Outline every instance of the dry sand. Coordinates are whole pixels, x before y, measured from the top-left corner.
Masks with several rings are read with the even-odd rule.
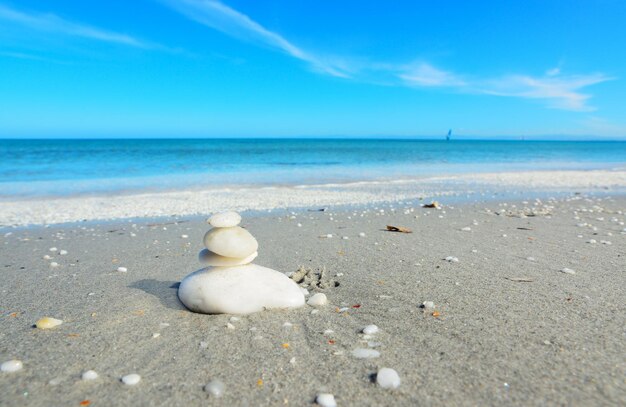
[[[488,405],[626,405],[626,233],[626,198],[572,198],[539,204],[466,204],[437,210],[395,205],[395,210],[350,210],[286,213],[244,218],[244,225],[258,238],[260,255],[254,262],[289,273],[303,266],[319,272],[324,267],[326,288],[309,287],[311,292],[324,291],[331,302],[315,314],[309,305],[297,310],[262,312],[231,321],[228,315],[207,316],[186,311],[177,300],[176,283],[200,266],[197,257],[207,225],[201,219],[163,219],[156,224],[124,222],[17,230],[4,236],[0,250],[2,260],[0,360],[21,359],[25,367],[17,373],[0,373],[0,406],[81,406],[134,405],[138,406],[241,405],[312,405],[318,392],[334,393],[339,406]],[[403,383],[394,391],[381,389],[372,379],[381,366],[397,370]],[[214,378],[225,383],[224,397],[217,399],[203,392],[203,386]],[[62,319],[65,323],[48,331],[31,327],[43,315]],[[371,346],[380,351],[380,358],[362,360],[351,357],[351,350]],[[120,377],[137,372],[143,379],[135,387],[121,384]],[[378,325],[380,332],[365,340],[360,330],[369,323]],[[386,224],[413,228],[412,235],[384,231]],[[81,381],[81,373],[92,368],[101,376],[93,382]],[[535,209],[535,217],[518,217],[523,206]],[[424,301],[434,301],[436,313],[419,308]],[[447,256],[457,256],[458,262],[444,261]],[[562,268],[574,269],[575,274],[561,273]]]

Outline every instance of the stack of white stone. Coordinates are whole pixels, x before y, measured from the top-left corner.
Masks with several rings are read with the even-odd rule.
[[[242,218],[237,212],[227,212],[213,215],[208,221],[212,228],[204,236],[205,249],[199,253],[200,261],[209,266],[193,273],[184,278],[179,287],[178,295],[182,303],[189,309],[195,312],[214,314],[218,313],[239,314],[247,314],[273,308],[292,308],[304,305],[304,295],[296,283],[280,272],[251,263],[257,257],[258,242],[247,230],[239,226]]]

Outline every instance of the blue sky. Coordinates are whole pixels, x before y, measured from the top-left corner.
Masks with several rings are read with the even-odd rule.
[[[445,134],[450,127],[458,134],[488,138],[505,136],[550,137],[570,136],[626,139],[626,3],[622,0],[503,1],[493,2],[443,1],[275,1],[210,0],[56,1],[0,0],[0,137],[166,137],[429,136]]]

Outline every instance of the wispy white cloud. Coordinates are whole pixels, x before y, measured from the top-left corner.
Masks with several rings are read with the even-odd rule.
[[[348,77],[349,73],[336,64],[326,59],[316,56],[292,43],[280,35],[267,29],[241,12],[237,11],[218,1],[210,0],[162,0],[162,2],[190,19],[231,36],[242,40],[267,46],[285,53],[297,59],[307,62],[315,69],[326,74],[339,77]]]
[[[397,76],[408,85],[424,87],[463,87],[467,85],[465,81],[459,76],[453,73],[439,69],[425,62],[421,62],[421,63],[401,68],[400,72]]]
[[[586,103],[591,96],[582,92],[583,88],[614,79],[602,74],[578,75],[561,75],[562,62],[557,67],[547,70],[543,76],[513,75],[485,78],[462,75],[436,67],[429,63],[423,61],[407,64],[394,64],[366,61],[362,59],[328,57],[308,51],[294,44],[281,35],[266,28],[246,15],[217,0],[160,0],[165,4],[192,20],[241,40],[262,45],[279,51],[299,60],[306,62],[317,71],[333,76],[386,85],[434,88],[443,88],[460,92],[541,100],[552,108],[579,111],[595,110]]]
[[[29,13],[22,11],[0,4],[0,19],[15,24],[34,30],[84,38],[104,42],[140,48],[158,48],[159,46],[136,38],[129,35],[106,30],[66,20],[50,13],[43,14]]]
[[[544,100],[549,107],[577,111],[590,111],[595,109],[587,105],[587,101],[591,96],[580,91],[584,88],[614,79],[603,74],[577,75],[562,75],[558,72],[553,72],[541,77],[535,77],[523,75],[513,75],[487,80],[477,84],[478,91],[489,94],[502,96]]]

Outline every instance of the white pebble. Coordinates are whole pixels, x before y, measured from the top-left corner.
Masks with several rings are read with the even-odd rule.
[[[373,325],[368,325],[364,328],[363,328],[362,332],[367,335],[371,335],[376,334],[379,330],[379,328],[375,325],[371,324]]]
[[[59,254],[62,255],[67,255],[68,253],[68,251],[66,250],[60,250]]]
[[[335,400],[334,395],[325,393],[321,393],[316,396],[316,402],[319,406],[324,407],[337,407],[337,404]]]
[[[181,236],[182,239],[187,239],[189,236],[185,234],[184,234],[182,235]]]
[[[588,243],[591,244],[595,244],[598,242],[594,239],[590,239],[586,242]]]
[[[434,309],[435,307],[435,305],[433,301],[424,301],[423,304],[422,304],[425,309]]]
[[[53,257],[47,254],[43,256],[43,259],[48,260],[54,259],[53,258]]]
[[[204,388],[205,392],[215,397],[220,397],[223,395],[225,388],[224,384],[221,381],[217,380],[213,380],[206,384]]]
[[[459,259],[457,257],[451,256],[449,256],[445,258],[446,261],[451,262],[459,262]]]
[[[380,356],[380,352],[373,349],[359,348],[352,350],[352,356],[359,359],[363,359],[376,358]]]
[[[347,240],[350,238],[347,236],[343,236],[342,238],[343,240]]]
[[[327,296],[323,293],[317,293],[312,296],[311,296],[307,302],[308,305],[313,306],[322,306],[327,304],[328,300],[327,301]]]
[[[84,372],[83,371],[82,377],[81,375],[82,380],[87,381],[94,380],[98,378],[99,377],[98,373],[93,370],[89,370]]]
[[[56,252],[57,250],[57,248],[56,247],[53,247],[49,248],[49,251],[52,252]]]
[[[123,383],[130,386],[135,385],[139,383],[141,379],[141,376],[137,374],[130,374],[122,377],[121,380]]]
[[[303,224],[299,223],[298,222],[297,227],[302,227],[302,225]]]
[[[294,325],[293,324],[289,322],[286,322],[283,324],[283,328],[290,328]]]
[[[127,268],[125,267],[118,267],[117,270],[119,272],[123,272],[123,273],[127,272]]]
[[[235,329],[235,326],[229,322],[230,323],[227,323],[226,327],[229,329]]]
[[[156,338],[160,337],[161,334],[159,333],[153,333],[152,336],[152,338],[156,339]]]
[[[363,232],[360,232],[359,235],[359,237],[364,237],[367,235]]]
[[[461,231],[471,231],[471,227],[463,227],[462,229],[461,227]]]
[[[59,263],[55,262],[51,262],[50,265],[50,267],[57,268],[55,267],[59,267]]]
[[[560,270],[562,273],[569,274],[575,274],[575,271],[571,269],[567,268],[564,268]]]
[[[401,383],[400,378],[398,374],[394,369],[388,368],[381,368],[378,372],[376,376],[376,380],[377,384],[383,388],[388,389],[395,389],[399,387]]]
[[[10,360],[3,362],[0,366],[0,371],[9,373],[16,372],[22,369],[23,367],[23,363],[19,360]]]
[[[537,260],[533,257],[528,257],[526,258],[528,261],[532,261],[533,262]]]

